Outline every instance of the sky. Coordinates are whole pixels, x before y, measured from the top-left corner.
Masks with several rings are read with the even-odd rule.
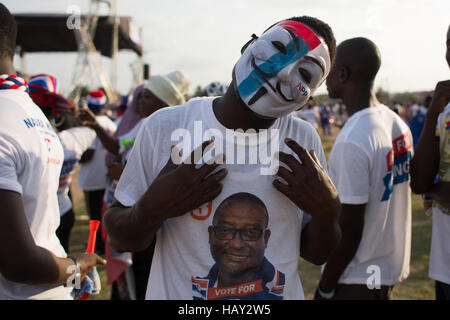
[[[117,0],[118,15],[132,17],[135,26],[143,31],[144,62],[150,64],[151,74],[166,74],[177,69],[185,72],[191,80],[191,94],[197,86],[205,86],[213,81],[229,84],[231,80],[231,72],[240,55],[240,49],[250,38],[251,34],[260,35],[267,27],[280,20],[294,16],[309,15],[320,19],[329,24],[333,30],[337,44],[352,37],[365,37],[375,42],[381,52],[382,64],[374,85],[390,92],[421,91],[432,91],[438,81],[450,79],[450,70],[445,59],[445,43],[447,30],[450,23],[450,0],[244,0]],[[63,94],[67,94],[71,83],[77,55],[73,53],[32,53],[25,56],[27,74],[48,73],[54,75],[60,82]],[[7,0],[1,2],[13,13],[66,13],[71,6],[78,6],[83,14],[88,12],[90,0]],[[136,55],[129,51],[120,51],[118,58],[118,91],[125,95],[133,85],[130,64],[136,61]],[[104,69],[109,73],[111,66],[110,59],[101,58]],[[327,92],[323,84],[315,93],[322,94]],[[108,8],[102,4],[100,13],[107,14]],[[15,58],[16,69],[21,67],[20,58]],[[100,83],[94,80],[90,85],[95,86]]]

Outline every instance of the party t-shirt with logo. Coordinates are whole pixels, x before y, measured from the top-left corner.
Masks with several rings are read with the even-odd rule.
[[[254,276],[253,281],[239,284],[234,286],[218,287],[218,280],[219,268],[217,263],[213,265],[206,277],[192,277],[193,300],[233,300],[237,299],[246,300],[279,300],[283,299],[284,288],[285,284],[285,276],[282,272],[278,270],[265,258],[263,262],[263,266],[260,272]]]
[[[72,202],[68,195],[69,190],[73,175],[76,169],[76,166],[80,160],[81,156],[92,144],[94,140],[97,137],[95,131],[86,127],[77,127],[59,132],[58,135],[62,144],[64,152],[64,161],[62,167],[59,181],[58,196],[58,202],[61,216],[68,212],[72,207]]]
[[[224,153],[228,162],[220,167],[227,168],[228,174],[223,181],[223,190],[217,198],[181,216],[166,220],[158,231],[155,252],[152,263],[146,299],[192,299],[199,295],[194,289],[192,280],[207,277],[216,261],[212,258],[209,242],[208,228],[211,224],[218,205],[231,195],[243,192],[253,194],[263,201],[269,213],[269,228],[271,233],[264,255],[271,264],[285,276],[282,290],[278,289],[280,299],[305,299],[298,271],[301,232],[303,227],[311,217],[305,214],[284,195],[275,189],[272,184],[275,176],[270,174],[276,167],[273,156],[274,152],[281,151],[294,154],[283,142],[286,137],[294,139],[308,150],[314,150],[322,166],[326,168],[326,162],[320,139],[314,128],[306,122],[292,116],[283,117],[275,121],[272,127],[259,133],[243,132],[239,133],[228,130],[216,119],[212,106],[213,98],[190,99],[185,105],[162,109],[145,120],[133,146],[127,164],[117,187],[115,195],[116,199],[126,206],[132,206],[145,192],[169,159],[171,145],[176,145],[183,150],[183,155],[187,156],[204,141],[214,138],[214,145],[211,150],[206,152],[205,158]],[[249,290],[249,294],[257,293]]]
[[[392,285],[406,278],[409,273],[409,269],[411,242],[411,202],[409,182],[409,163],[413,153],[411,132],[402,119],[387,107],[382,104],[375,107],[366,108],[352,115],[348,120],[337,137],[329,157],[329,174],[339,193],[341,204],[366,204],[364,215],[364,227],[360,244],[354,257],[340,278],[338,282],[348,284],[366,284],[368,279],[376,269],[380,271],[380,285]]]
[[[59,177],[63,160],[63,150],[60,142],[50,123],[40,109],[32,101],[27,92],[13,90],[0,90],[0,189],[13,191],[21,194],[27,222],[36,245],[44,248],[50,251],[58,257],[65,257],[66,254],[55,233],[60,221],[57,194]],[[12,282],[0,275],[0,300],[5,299],[72,299],[70,295],[71,289],[57,286],[30,285]],[[0,245],[8,245],[7,242]]]
[[[432,237],[430,259],[429,274],[431,278],[445,283],[450,284],[450,209],[443,206],[436,202],[433,202],[433,218]],[[439,181],[450,182],[450,102],[439,116],[437,127],[437,133],[439,137],[440,149]]]
[[[78,180],[78,184],[81,189],[85,191],[91,191],[105,189],[107,182],[107,168],[105,162],[105,157],[107,152],[100,140],[96,138],[89,149],[95,149],[93,157],[90,161],[86,162],[81,165]],[[115,132],[117,125],[105,115],[96,116],[96,119],[102,128],[106,130],[111,135]]]

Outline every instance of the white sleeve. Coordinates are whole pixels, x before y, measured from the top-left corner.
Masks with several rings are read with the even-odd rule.
[[[124,170],[118,183],[115,193],[115,197],[123,206],[133,206],[146,191],[156,176],[154,169],[155,158],[156,156],[154,143],[152,137],[144,123],[139,130],[134,144],[131,150]]]
[[[17,143],[10,137],[6,135],[0,134],[0,189],[8,190],[20,193],[21,195],[23,190],[21,185],[18,180],[18,176],[22,170],[23,165],[24,161],[21,155],[22,151]]]
[[[66,151],[71,151],[75,152],[78,157],[79,157],[91,146],[94,141],[96,137],[95,131],[89,128],[85,127],[75,127],[70,129],[62,131],[58,135]]]
[[[364,204],[368,202],[369,198],[369,190],[370,160],[366,152],[358,146],[352,143],[344,142],[334,145],[329,160],[329,174],[338,191],[341,203],[348,204]]]

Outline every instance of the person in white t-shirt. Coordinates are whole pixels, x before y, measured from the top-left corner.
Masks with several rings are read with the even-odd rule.
[[[0,187],[0,202],[2,209],[0,213],[0,300],[21,299],[72,299],[71,293],[73,288],[64,286],[74,275],[74,270],[81,274],[81,279],[98,263],[107,263],[96,254],[79,254],[72,257],[67,256],[55,233],[59,223],[59,212],[57,196],[58,183],[63,159],[63,150],[61,144],[50,123],[40,109],[29,96],[26,82],[15,75],[13,61],[17,28],[13,17],[4,5],[0,3]]]
[[[411,162],[411,186],[414,193],[424,194],[433,200],[433,217],[432,236],[429,269],[429,277],[435,280],[436,300],[450,300],[450,79],[437,83],[430,105],[426,114],[424,126],[417,147],[414,157]],[[446,42],[446,59],[450,68],[450,26],[448,27]]]
[[[110,245],[118,251],[142,250],[156,237],[156,245],[145,299],[192,299],[192,277],[206,275],[214,262],[210,252],[208,227],[219,204],[230,195],[241,192],[251,193],[264,201],[270,216],[271,239],[264,253],[272,265],[285,275],[284,299],[305,299],[297,267],[300,256],[317,264],[324,263],[340,238],[338,219],[340,204],[338,194],[326,172],[326,162],[320,138],[314,128],[305,121],[292,116],[292,112],[303,106],[328,75],[334,55],[335,41],[331,28],[320,20],[310,17],[295,17],[273,24],[259,38],[254,35],[242,49],[242,55],[233,69],[233,80],[224,96],[218,97],[195,98],[182,105],[161,109],[145,120],[137,137],[115,192],[116,201],[104,215],[104,224]],[[231,259],[245,259],[235,254]],[[203,154],[206,159],[197,165]],[[223,153],[227,162],[223,165]],[[278,166],[278,159],[283,163]]]
[[[86,206],[90,219],[101,220],[102,216],[103,199],[107,183],[107,168],[105,164],[106,149],[98,138],[93,142],[91,147],[84,153],[80,161],[81,166],[78,178],[78,185],[84,192]],[[107,99],[103,91],[99,90],[90,91],[87,98],[87,105],[90,111],[95,114],[97,123],[109,134],[113,134],[118,126],[107,116],[103,112],[107,103]],[[100,227],[97,232],[96,251],[100,254],[104,254],[104,243],[101,234]]]
[[[71,102],[64,98],[59,92],[59,82],[53,76],[45,74],[40,74],[31,77],[28,82],[29,88],[29,93],[34,102],[39,106],[50,121],[61,123],[56,130],[63,147],[64,153],[64,159],[59,180],[58,195],[58,201],[61,218],[61,222],[56,232],[58,237],[66,252],[69,253],[70,233],[75,221],[75,215],[72,209],[72,201],[69,195],[72,178],[82,154],[90,147],[96,137],[95,133],[92,129],[81,127],[72,128],[73,124],[68,119],[74,117],[74,107]]]
[[[314,103],[313,101],[309,101],[306,107],[301,109],[301,110],[296,111],[296,115],[304,120],[308,122],[317,130],[318,130],[318,124],[320,119],[320,115],[314,107]]]
[[[137,135],[145,119],[159,109],[184,103],[190,86],[190,80],[187,75],[180,71],[174,71],[164,75],[154,75],[142,85],[137,87],[133,95],[132,103],[124,117],[122,124],[118,127],[116,132],[111,136],[99,125],[92,113],[85,111],[83,125],[87,125],[95,130],[101,142],[109,152],[106,159],[107,163],[109,180],[105,195],[105,205],[107,209],[113,203],[116,186],[125,166]],[[148,247],[141,251],[133,252],[133,257],[131,262],[130,253],[119,255],[111,250],[107,244],[106,251],[108,262],[107,269],[108,283],[112,284],[112,298],[118,297],[123,299],[123,297],[134,298],[144,301],[147,282],[155,244],[154,240]],[[136,283],[130,284],[127,275],[131,270]],[[125,285],[117,285],[118,281]],[[129,295],[130,290],[135,292]],[[131,269],[127,267],[132,263]]]
[[[329,174],[337,189],[342,203],[340,221],[342,232],[342,240],[325,265],[315,296],[318,299],[353,300],[377,300],[390,299],[392,289],[395,284],[405,279],[409,274],[411,243],[411,200],[409,182],[409,163],[412,156],[412,137],[409,128],[399,116],[377,100],[373,86],[375,78],[381,64],[381,56],[378,48],[371,40],[364,38],[352,38],[341,43],[337,49],[336,61],[326,82],[330,98],[341,99],[346,106],[349,118],[336,138],[329,157]]]

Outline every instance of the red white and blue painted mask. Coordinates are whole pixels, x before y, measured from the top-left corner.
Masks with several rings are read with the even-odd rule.
[[[301,108],[309,99],[315,90],[322,84],[329,72],[331,64],[327,45],[309,28],[302,23],[290,20],[285,20],[268,29],[261,37],[254,40],[246,49],[236,64],[234,70],[234,80],[238,94],[247,106],[258,115],[271,118],[279,118]]]

